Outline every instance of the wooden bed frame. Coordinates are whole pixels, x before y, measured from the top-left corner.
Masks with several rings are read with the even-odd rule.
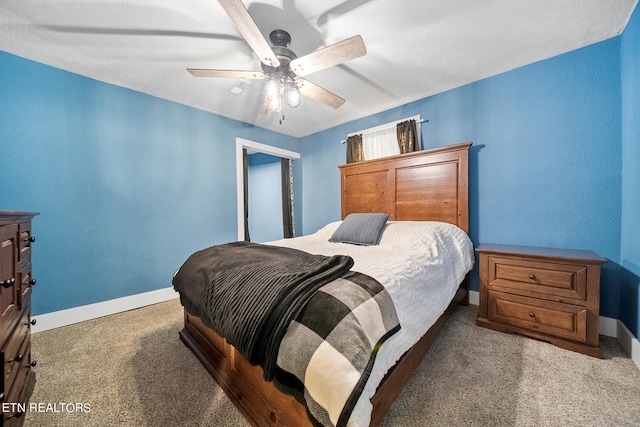
[[[471,142],[449,146],[341,166],[342,218],[353,212],[385,212],[391,215],[390,220],[436,220],[455,224],[468,233],[468,153]],[[271,383],[263,380],[261,368],[250,364],[229,344],[194,316],[184,312],[184,328],[180,333],[180,338],[194,353],[239,410],[253,426],[311,426],[304,407],[292,397],[282,393]],[[372,399],[373,411],[370,425],[377,426],[381,423],[389,408],[425,355],[459,303],[468,304],[468,275],[447,310],[426,333],[398,362],[385,376]]]

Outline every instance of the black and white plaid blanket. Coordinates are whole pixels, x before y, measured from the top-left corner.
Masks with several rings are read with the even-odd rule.
[[[262,366],[265,380],[272,381],[278,348],[290,322],[302,309],[307,302],[320,287],[347,273],[353,264],[351,257],[341,255],[333,256],[314,255],[295,249],[245,242],[233,242],[204,249],[193,254],[187,259],[173,278],[174,288],[180,292],[181,302],[188,312],[198,317],[232,345],[252,364]]]
[[[350,257],[313,255],[294,249],[242,242],[235,242],[198,251],[189,257],[172,279],[185,310],[199,318],[236,348],[249,362],[262,366],[265,380],[272,380],[279,389],[293,396],[306,406],[311,421],[316,425],[331,426],[345,425],[367,381],[379,346],[400,327],[393,303],[386,289],[374,279],[361,273],[348,271],[354,262]]]
[[[280,345],[274,382],[279,389],[296,397],[306,408],[311,420],[315,425],[328,426],[345,426],[363,390],[373,365],[377,352],[382,342],[401,329],[393,303],[384,287],[373,278],[358,272],[351,272],[341,278],[335,280],[319,289],[296,319],[292,321]]]

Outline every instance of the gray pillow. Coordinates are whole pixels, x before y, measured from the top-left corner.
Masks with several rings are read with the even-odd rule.
[[[340,226],[338,227],[329,240],[330,242],[347,243],[362,245],[376,245],[379,243],[383,229],[390,216],[389,214],[383,213],[352,213],[346,217]]]

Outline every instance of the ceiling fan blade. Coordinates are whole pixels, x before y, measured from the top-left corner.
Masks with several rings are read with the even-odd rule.
[[[223,8],[252,49],[257,55],[261,62],[272,67],[277,67],[281,64],[268,43],[251,17],[241,0],[218,0]]]
[[[254,71],[231,70],[209,69],[199,69],[189,68],[186,70],[194,76],[199,77],[214,77],[237,78],[256,79],[260,79],[264,78],[264,72]]]
[[[366,54],[366,49],[361,36],[357,35],[321,49],[291,61],[290,66],[294,73],[300,76],[305,76],[313,73],[345,62],[362,56]]]
[[[298,88],[302,94],[326,105],[336,109],[343,105],[346,101],[346,100],[331,92],[303,78],[298,78],[296,81]]]

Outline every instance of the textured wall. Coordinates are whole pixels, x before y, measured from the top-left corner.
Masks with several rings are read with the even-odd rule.
[[[33,314],[40,314],[168,287],[174,271],[194,250],[237,239],[235,139],[239,137],[298,152],[298,140],[215,115],[59,70],[0,52],[0,208],[41,212],[34,221],[34,276],[39,282],[33,297]]]
[[[620,318],[637,337],[640,330],[640,317],[638,312],[640,303],[640,226],[640,163],[640,10],[636,9],[629,22],[622,36],[622,121],[623,125],[622,162],[622,226],[621,257],[622,275],[620,295]]]
[[[475,244],[484,242],[559,247],[593,250],[610,260],[603,271],[602,313],[617,318],[620,247],[621,189],[621,126],[620,39],[616,38],[509,72],[304,138],[301,145],[305,188],[303,196],[304,232],[312,232],[326,222],[340,218],[339,174],[336,166],[344,162],[344,145],[340,144],[347,134],[379,124],[418,114],[429,121],[422,125],[423,148],[473,141],[470,160],[470,235]],[[477,290],[477,277],[473,277],[472,287]]]

